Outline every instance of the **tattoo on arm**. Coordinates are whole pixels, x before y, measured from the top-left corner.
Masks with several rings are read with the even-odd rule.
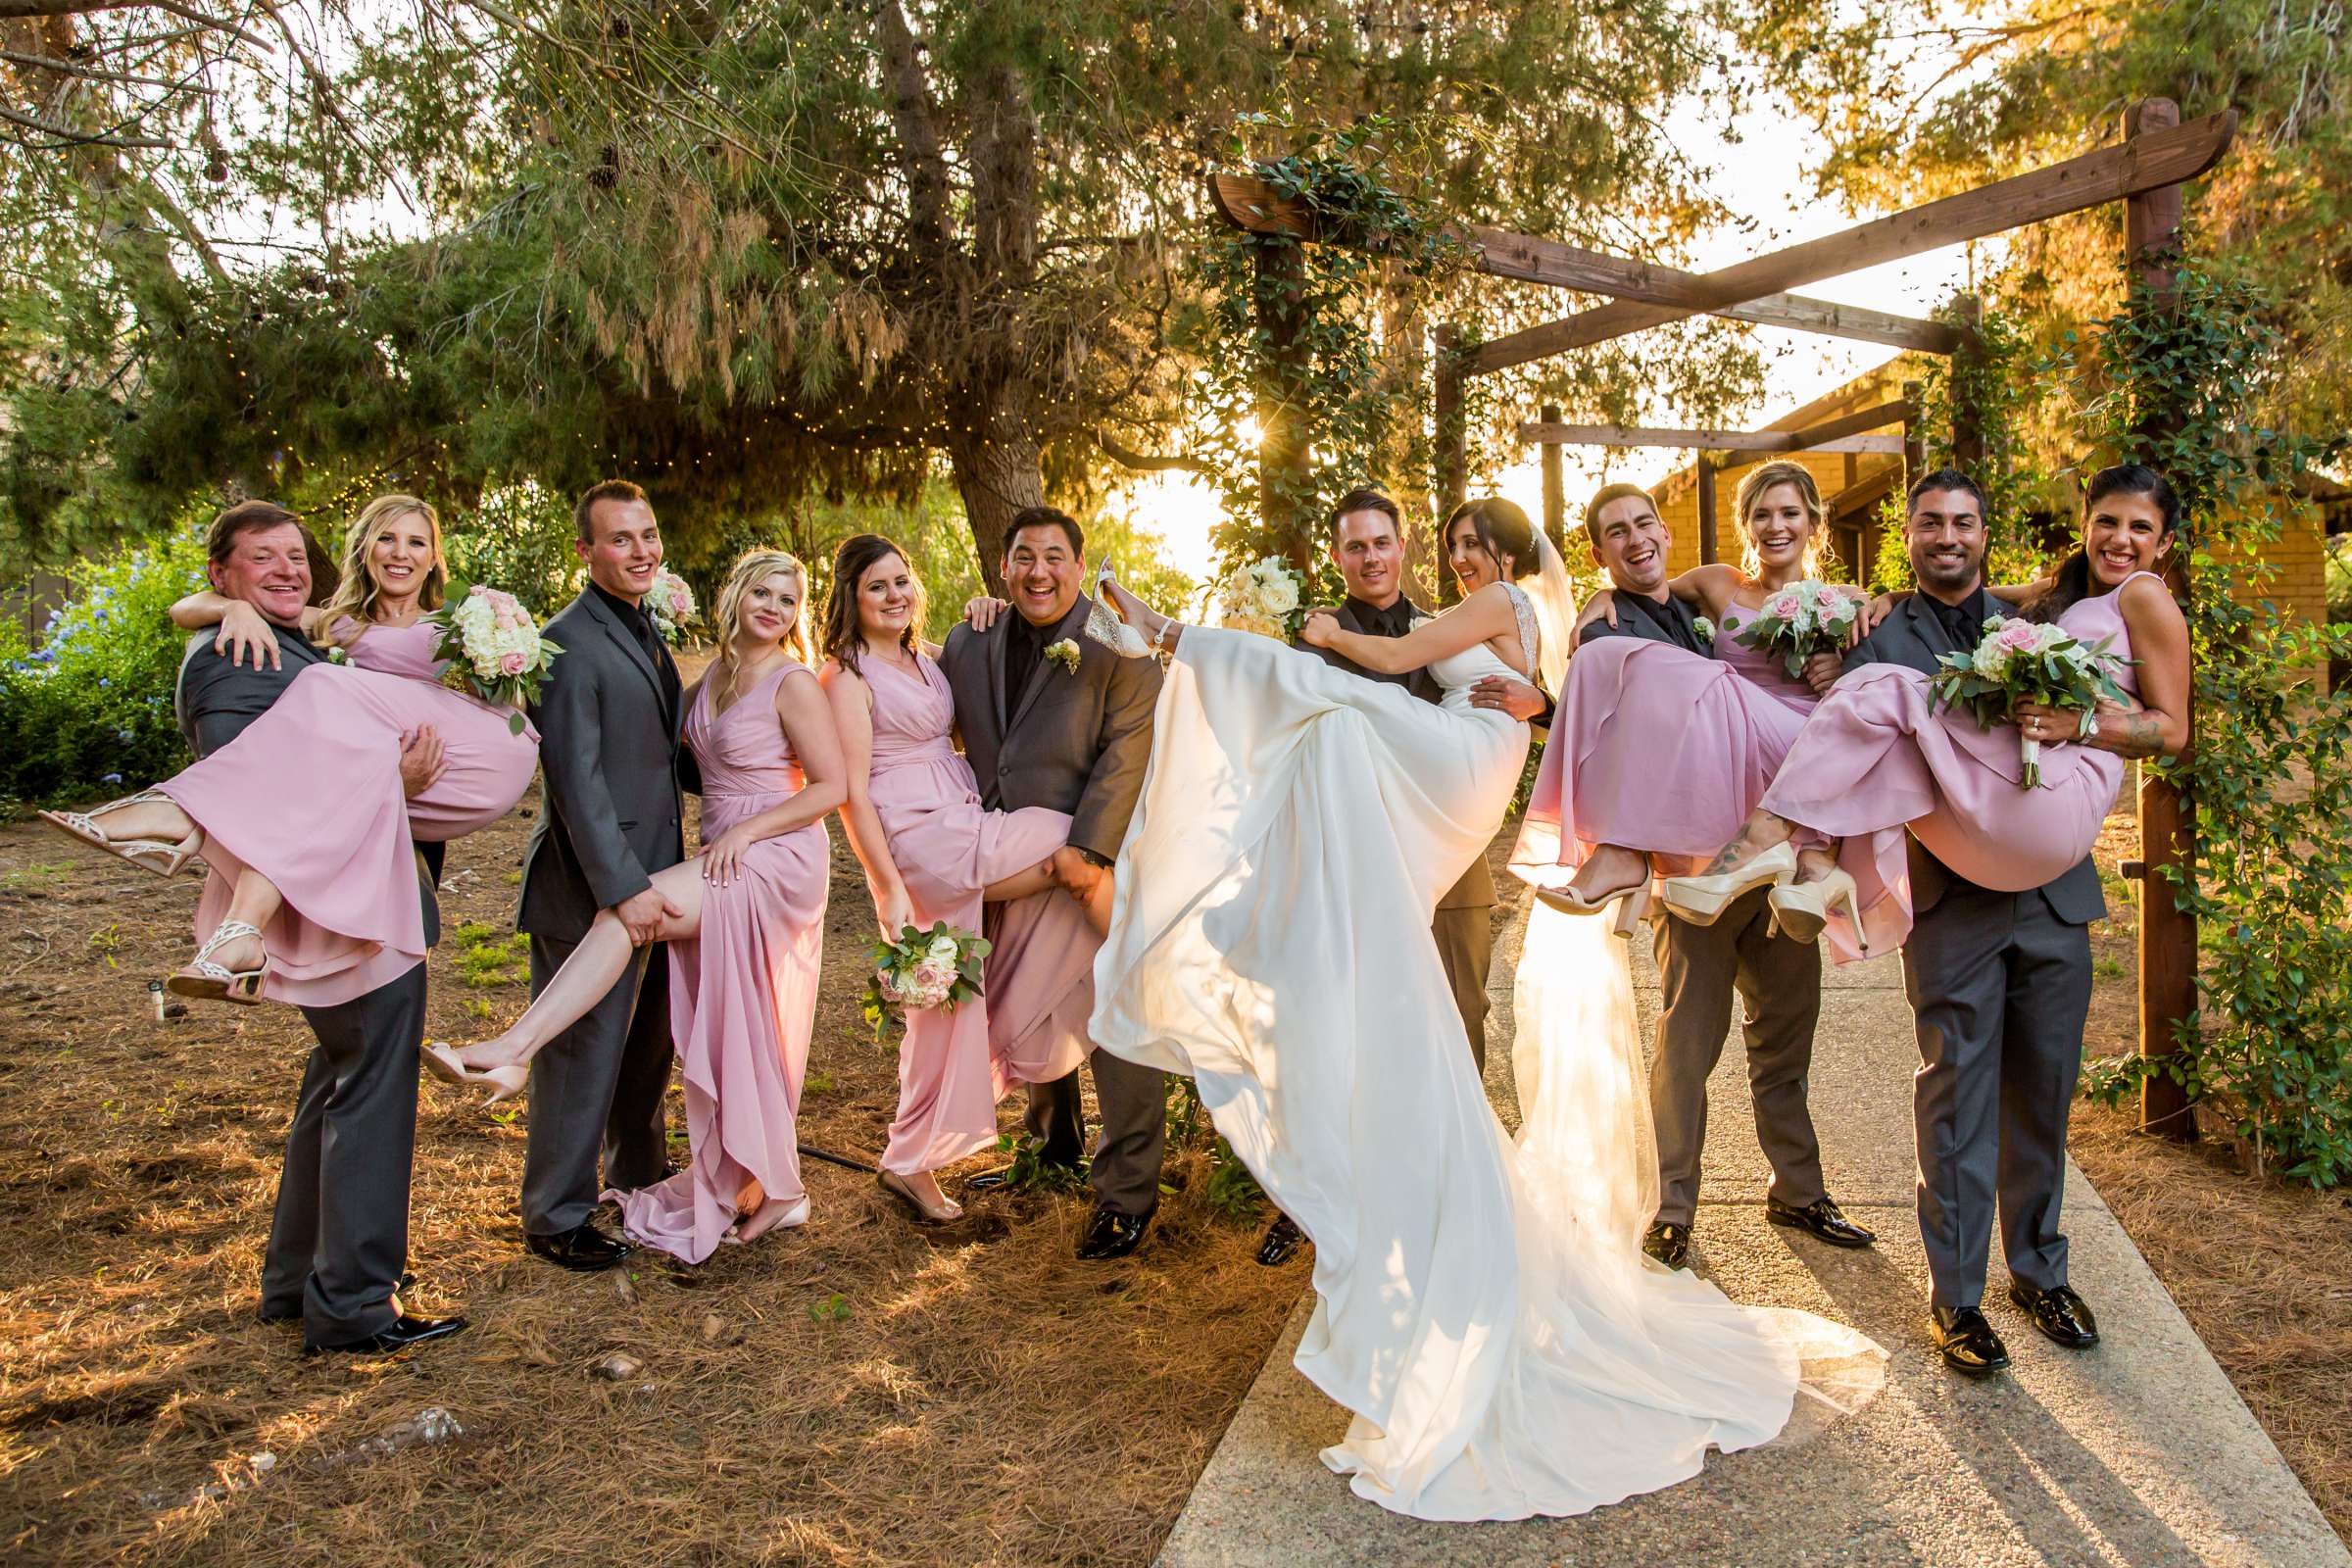
[[[2161,724],[2155,717],[2143,711],[2121,715],[2120,733],[2108,739],[2108,749],[2122,757],[2141,759],[2162,755],[2164,749],[2164,737]]]

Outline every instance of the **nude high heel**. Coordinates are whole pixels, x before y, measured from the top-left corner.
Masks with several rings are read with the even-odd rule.
[[[1784,883],[1775,887],[1768,900],[1774,929],[1800,942],[1817,941],[1831,914],[1842,906],[1853,931],[1860,956],[1870,957],[1869,942],[1858,913],[1858,890],[1851,874],[1839,868],[1816,880]]]
[[[1650,906],[1653,880],[1645,874],[1640,882],[1588,899],[1572,886],[1534,889],[1536,898],[1550,907],[1575,915],[1601,914],[1615,906],[1614,935],[1630,938],[1638,931]]]
[[[1692,924],[1712,925],[1733,902],[1755,888],[1791,882],[1798,866],[1792,842],[1785,840],[1740,865],[1722,873],[1666,878],[1661,885],[1661,894],[1669,912]]]
[[[90,847],[164,877],[172,877],[199,856],[205,840],[202,828],[193,825],[187,836],[175,842],[142,837],[113,841],[95,819],[113,811],[143,804],[171,803],[171,798],[156,790],[145,790],[95,808],[88,813],[53,810],[38,811],[39,818],[59,831]]]
[[[942,1206],[935,1207],[925,1202],[903,1177],[885,1168],[877,1173],[878,1185],[888,1194],[909,1209],[920,1219],[929,1223],[949,1223],[961,1218],[963,1214],[962,1206],[943,1198]]]
[[[261,1003],[260,986],[270,967],[265,947],[263,962],[251,969],[233,971],[213,959],[213,955],[227,944],[250,936],[259,943],[263,933],[255,926],[242,920],[223,920],[197,952],[187,967],[194,973],[175,973],[166,979],[165,988],[172,994],[199,1000],[220,1001],[245,1006]]]
[[[1153,657],[1157,650],[1155,643],[1147,642],[1140,632],[1112,608],[1108,601],[1108,594],[1117,587],[1114,574],[1106,565],[1099,572],[1096,585],[1098,594],[1091,607],[1085,632],[1089,639],[1107,647],[1124,658],[1144,659]]]

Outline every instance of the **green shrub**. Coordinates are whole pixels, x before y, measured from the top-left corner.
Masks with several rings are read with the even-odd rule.
[[[189,756],[172,714],[172,693],[185,637],[168,619],[170,605],[203,583],[202,523],[185,522],[159,540],[81,564],[71,573],[75,596],[49,619],[37,646],[27,648],[14,626],[0,630],[0,801],[11,805],[87,800],[101,795],[125,793],[184,767]]]

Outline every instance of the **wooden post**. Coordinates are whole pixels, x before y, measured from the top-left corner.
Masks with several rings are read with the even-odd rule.
[[[1918,381],[1907,381],[1902,384],[1902,397],[1909,407],[1902,423],[1902,459],[1904,471],[1903,486],[1905,490],[1926,471],[1924,437],[1919,414],[1922,386]]]
[[[1285,541],[1284,553],[1309,581],[1313,581],[1312,519],[1305,514],[1311,500],[1305,389],[1311,368],[1302,333],[1304,256],[1300,240],[1263,239],[1253,249],[1255,317],[1265,345],[1257,375],[1255,413],[1259,427],[1259,507],[1261,521],[1271,537]]]
[[[1557,443],[1544,443],[1540,451],[1543,493],[1543,527],[1554,546],[1565,556],[1566,508],[1562,452]],[[1561,410],[1557,405],[1544,405],[1540,411],[1540,417],[1547,424],[1560,423]]]
[[[1703,452],[1696,456],[1694,470],[1696,520],[1700,564],[1714,564],[1718,559],[1718,522],[1714,461]]]
[[[1435,449],[1435,476],[1438,521],[1441,527],[1467,497],[1467,436],[1459,328],[1447,322],[1435,329],[1433,409]],[[1446,553],[1445,540],[1437,540],[1440,563],[1438,596],[1443,604],[1459,600],[1459,582],[1442,565]]]
[[[2176,866],[2183,877],[2194,874],[2193,803],[2143,765],[2138,799],[2141,842],[2139,957],[2140,1052],[2150,1061],[2178,1054],[2178,1022],[2193,1016],[2198,1004],[2196,923],[2182,906],[2161,869]],[[2169,316],[2177,307],[2177,283],[2171,262],[2179,247],[2183,201],[2180,187],[2174,184],[2130,197],[2126,206],[2126,246],[2132,276],[2155,313]],[[2195,1138],[2195,1122],[2183,1090],[2168,1076],[2153,1073],[2144,1081],[2140,1112],[2141,1129],[2183,1140]],[[2180,123],[2177,104],[2154,98],[2132,106],[2124,117],[2126,135],[2162,129]],[[2186,550],[2173,551],[2174,588],[2187,610],[2189,585],[2180,566]],[[2161,416],[2138,431],[2147,447],[2174,433]]]
[[[1974,293],[1963,293],[1955,299],[1955,316],[1959,338],[1948,367],[1952,408],[1952,449],[1954,466],[1983,483],[1985,476],[1979,472],[1985,457],[1981,416],[1975,400],[1974,385],[1984,364],[1984,347],[1981,333],[1982,302]]]

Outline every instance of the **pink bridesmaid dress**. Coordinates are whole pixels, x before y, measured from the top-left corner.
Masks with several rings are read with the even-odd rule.
[[[2025,892],[2054,880],[2088,854],[2117,796],[2125,761],[2112,753],[2074,743],[2042,745],[2039,787],[2025,789],[2018,729],[2005,722],[1984,729],[1968,711],[1935,707],[1928,676],[1906,666],[1869,663],[1842,677],[1806,724],[1760,805],[1799,827],[1798,844],[1839,838],[1839,865],[1853,875],[1871,955],[1893,951],[1912,925],[1905,830],[1955,875],[1993,891]],[[2085,647],[2103,644],[2118,686],[2137,696],[2118,589],[2071,605],[2056,620]],[[1840,911],[1826,930],[1835,959],[1847,963],[1862,956],[1849,922]]]
[[[971,767],[950,743],[955,710],[949,682],[932,659],[917,652],[911,671],[876,658],[862,660],[859,668],[871,694],[873,738],[868,792],[920,926],[940,921],[977,933],[982,929],[984,888],[1044,861],[1066,842],[1071,817],[1037,807],[1004,812],[984,809]],[[1048,1081],[1077,1068],[1079,1056],[1035,1063],[1006,1061],[992,1054],[990,1009],[1005,1000],[992,997],[968,1001],[952,1010],[910,1010],[900,1052],[901,1103],[880,1164],[903,1175],[937,1169],[994,1143],[997,1136],[995,1105],[1011,1081]]]
[[[1563,887],[1593,847],[1610,844],[1652,854],[1659,874],[1694,872],[1711,859],[1762,797],[1818,700],[1808,684],[1786,676],[1778,657],[1756,653],[1734,636],[1755,612],[1735,603],[1726,612],[1714,643],[1717,658],[1703,658],[1672,644],[1613,635],[1582,643],[1575,653],[1512,858],[1513,873],[1540,887]]]
[[[709,1258],[739,1215],[738,1199],[753,1179],[770,1203],[806,1200],[797,1149],[797,1114],[813,1025],[830,869],[830,843],[821,820],[750,845],[731,883],[706,886],[698,936],[669,942],[671,1032],[680,1063],[690,1139],[689,1166],[648,1188],[601,1195],[619,1205],[621,1225],[631,1239],[693,1264]],[[681,735],[698,760],[704,784],[700,841],[706,847],[730,827],[780,805],[804,787],[804,772],[775,713],[775,689],[800,664],[788,660],[713,715],[706,680],[691,703]]]
[[[350,664],[318,664],[303,670],[274,704],[229,744],[158,786],[205,829],[204,857],[214,870],[198,906],[196,931],[201,943],[222,919],[235,879],[248,865],[268,876],[285,904],[264,934],[270,963],[261,991],[269,999],[304,1005],[330,1005],[362,996],[420,960],[425,950],[414,841],[448,841],[484,827],[512,810],[537,768],[537,731],[512,732],[509,712],[440,684],[444,663],[431,657],[440,629],[420,622],[407,627],[368,626],[349,650]],[[446,770],[430,788],[413,799],[404,797],[399,770],[403,735],[432,725],[444,743]]]

